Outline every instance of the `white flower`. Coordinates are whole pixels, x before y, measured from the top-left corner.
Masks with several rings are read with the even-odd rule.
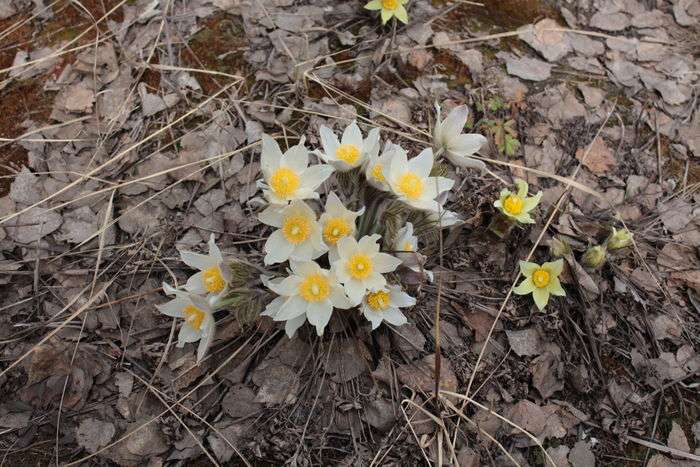
[[[318,264],[312,261],[306,262],[290,261],[291,273],[288,277],[281,279],[269,280],[263,276],[262,281],[270,290],[279,295],[266,308],[262,315],[271,317],[275,321],[286,321],[285,328],[287,335],[291,338],[299,327],[307,320],[316,327],[317,334],[322,336],[334,308],[346,309],[352,306],[341,286],[332,272],[321,268]]]
[[[323,239],[329,250],[329,261],[333,262],[338,259],[337,250],[337,242],[341,239],[347,236],[354,236],[356,231],[356,219],[365,212],[364,206],[357,213],[346,208],[334,192],[331,192],[327,198],[325,206],[325,211],[320,218],[320,223],[322,230]]]
[[[429,221],[434,223],[441,228],[447,228],[463,221],[463,220],[456,212],[445,209],[444,206],[448,197],[449,192],[445,192],[438,196],[437,200],[439,208],[437,211],[429,211],[427,216]]]
[[[398,308],[415,306],[416,300],[402,291],[400,287],[392,285],[386,287],[375,291],[368,292],[362,300],[361,306],[361,310],[364,315],[372,324],[372,329],[376,329],[384,320],[396,326],[406,324],[407,319]]]
[[[365,236],[358,241],[352,237],[345,237],[337,243],[339,260],[332,263],[332,268],[338,279],[342,283],[349,298],[355,304],[359,303],[367,290],[377,290],[385,286],[386,280],[382,274],[394,271],[402,263],[399,259],[391,255],[379,252],[378,241],[381,235],[376,234],[369,236]]]
[[[340,141],[331,129],[322,125],[319,130],[323,151],[318,153],[323,160],[331,164],[339,171],[348,171],[361,165],[369,156],[378,152],[379,148],[379,129],[373,128],[368,134],[367,138],[363,139],[361,131],[354,120],[345,129]]]
[[[425,149],[417,156],[409,160],[405,151],[397,146],[392,155],[389,169],[386,179],[393,192],[400,200],[413,207],[422,210],[439,211],[439,204],[435,200],[440,193],[450,190],[454,184],[453,180],[443,177],[429,177],[433,164],[433,151],[429,148]]]
[[[262,134],[261,170],[265,181],[258,181],[258,186],[262,188],[266,199],[272,204],[279,204],[283,205],[293,200],[312,198],[316,199],[320,196],[314,191],[333,173],[333,167],[323,164],[308,167],[308,152],[304,145],[304,138],[300,140],[299,144],[291,147],[283,154],[277,142],[268,135]]]
[[[466,105],[458,106],[452,109],[444,121],[441,121],[441,111],[440,106],[436,103],[436,112],[437,110],[436,122],[433,133],[433,139],[436,151],[443,150],[447,158],[455,165],[460,167],[477,169],[481,171],[485,170],[485,164],[481,161],[474,159],[470,157],[478,151],[487,140],[483,135],[477,134],[463,134],[462,131],[467,121],[469,111]]]
[[[321,228],[317,221],[315,212],[303,201],[296,200],[286,206],[271,205],[259,214],[258,218],[262,223],[279,228],[274,231],[267,240],[264,246],[265,256],[264,261],[265,265],[280,263],[288,260],[309,261],[318,257],[328,250],[322,239]]]
[[[230,283],[231,277],[230,269],[225,263],[220,250],[215,242],[214,234],[211,234],[208,244],[210,252],[206,255],[189,251],[180,251],[181,260],[187,265],[200,271],[190,277],[185,285],[185,289],[192,294],[204,295],[209,293],[219,296],[223,295],[226,291]]]
[[[378,155],[378,153],[370,154],[365,167],[365,176],[368,183],[375,188],[382,191],[392,191],[386,180],[386,174],[388,171],[393,153],[400,147],[390,142],[387,142],[381,155]]]
[[[208,300],[204,297],[176,289],[163,282],[164,292],[168,295],[174,295],[175,298],[164,304],[155,306],[159,311],[168,316],[185,319],[179,333],[177,346],[182,347],[187,343],[199,341],[197,353],[197,362],[201,361],[212,342],[215,332],[215,321],[213,317],[213,311],[210,307]]]
[[[433,277],[432,272],[425,270],[423,266],[426,260],[425,256],[418,252],[418,240],[413,231],[413,224],[407,221],[406,225],[397,231],[396,238],[393,247],[395,256],[401,260],[403,265],[415,272],[420,274],[424,273],[432,283]]]

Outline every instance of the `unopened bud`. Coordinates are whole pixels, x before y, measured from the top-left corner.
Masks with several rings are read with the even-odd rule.
[[[590,247],[584,254],[582,258],[582,262],[585,267],[592,269],[596,269],[600,267],[605,262],[606,256],[606,247],[604,246],[599,245]]]
[[[620,249],[629,246],[632,242],[633,234],[626,229],[617,230],[613,226],[612,231],[607,241],[607,247],[612,250]]]
[[[567,241],[555,236],[550,240],[549,245],[550,255],[555,258],[560,258],[565,256],[571,253],[571,248]]]

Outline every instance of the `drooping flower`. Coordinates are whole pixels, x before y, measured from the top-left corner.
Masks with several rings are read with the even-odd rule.
[[[328,250],[322,239],[321,227],[317,221],[316,214],[304,201],[296,200],[286,206],[270,205],[259,214],[259,219],[262,223],[278,228],[268,238],[264,246],[265,255],[264,262],[267,265],[279,263],[289,260],[302,261],[309,261],[318,257]]]
[[[531,293],[535,303],[539,310],[543,310],[549,300],[550,295],[561,296],[565,296],[566,294],[560,283],[559,278],[563,268],[563,258],[552,262],[546,262],[541,265],[531,262],[520,261],[519,263],[521,272],[525,278],[513,291],[519,295],[526,295]]]
[[[417,209],[439,212],[440,206],[436,199],[441,193],[450,190],[454,184],[453,180],[443,177],[430,177],[433,164],[433,151],[429,148],[425,149],[417,156],[409,160],[405,151],[401,147],[396,147],[391,159],[389,170],[386,179],[394,194],[403,202]]]
[[[370,10],[381,10],[381,16],[382,24],[386,24],[392,17],[396,17],[400,21],[407,25],[408,19],[407,11],[404,5],[409,1],[407,0],[371,0],[366,4],[364,8]]]
[[[437,197],[438,210],[432,211],[433,210],[427,212],[429,221],[434,223],[436,227],[445,228],[452,226],[463,221],[463,220],[456,212],[445,209],[444,205],[446,204],[448,198],[449,192],[443,192]]]
[[[338,260],[332,263],[332,269],[344,288],[347,295],[354,304],[358,304],[367,290],[378,290],[385,286],[386,280],[382,274],[394,271],[401,263],[400,259],[385,253],[380,253],[378,241],[381,235],[375,234],[370,236],[364,236],[358,241],[353,237],[345,237],[338,242]]]
[[[377,153],[379,149],[379,129],[373,128],[368,134],[367,138],[363,139],[362,132],[354,120],[345,129],[340,141],[333,131],[329,128],[322,125],[319,130],[323,151],[318,153],[323,160],[332,165],[339,171],[344,172],[360,166],[372,155]]]
[[[202,360],[213,340],[215,332],[215,322],[212,309],[207,298],[185,291],[178,290],[163,282],[164,292],[168,295],[175,295],[173,299],[166,303],[155,306],[161,313],[173,317],[185,319],[179,333],[177,347],[182,347],[187,343],[199,341],[197,352],[197,363]]]
[[[319,197],[315,190],[333,173],[333,167],[323,164],[308,166],[308,151],[304,145],[304,138],[296,145],[291,147],[283,154],[277,142],[268,135],[263,134],[262,139],[261,169],[265,180],[258,181],[258,186],[262,188],[266,199],[272,204],[284,205],[293,200],[310,199],[315,199]]]
[[[533,196],[528,196],[528,184],[524,181],[520,179],[515,179],[515,184],[518,192],[514,193],[505,188],[501,191],[499,200],[494,201],[494,206],[498,208],[504,215],[517,221],[524,224],[530,224],[535,222],[529,213],[536,208],[542,196],[542,191]]]
[[[291,273],[288,277],[272,280],[262,277],[263,283],[271,290],[278,295],[266,308],[262,315],[269,316],[275,321],[286,321],[285,328],[287,335],[291,338],[299,327],[307,320],[316,327],[317,335],[323,335],[324,330],[330,319],[334,308],[345,309],[350,308],[352,304],[332,271],[323,269],[314,261],[304,262],[290,261]]]
[[[424,273],[432,283],[433,277],[432,272],[426,270],[422,267],[426,260],[425,256],[418,252],[418,240],[413,231],[413,223],[407,222],[404,226],[397,231],[393,247],[395,256],[401,260],[404,266],[419,274]]]
[[[436,152],[442,150],[447,158],[455,165],[460,167],[477,169],[481,171],[485,170],[485,164],[481,161],[470,157],[478,151],[487,141],[483,135],[478,134],[462,133],[467,121],[469,111],[467,105],[461,105],[453,108],[445,119],[441,121],[441,111],[440,107],[436,102],[436,112],[437,110],[436,123],[433,132],[433,140]]]
[[[628,246],[632,243],[633,234],[629,230],[625,229],[618,230],[614,227],[612,227],[612,231],[610,235],[607,240],[607,245],[608,249],[613,250],[624,248]]]
[[[375,153],[370,155],[365,167],[365,177],[368,183],[375,188],[382,191],[390,191],[391,189],[386,180],[386,174],[389,169],[392,156],[398,146],[390,142],[387,142],[381,155]]]
[[[207,255],[184,250],[180,252],[181,259],[187,265],[200,271],[188,278],[185,288],[189,293],[202,295],[211,294],[219,296],[225,293],[231,281],[231,273],[229,268],[225,263],[221,252],[215,242],[214,234],[211,234],[208,244],[209,250]]]
[[[337,244],[339,240],[347,236],[354,236],[356,231],[356,219],[365,212],[364,206],[357,213],[346,208],[335,193],[331,192],[327,198],[325,206],[325,211],[320,218],[320,223],[322,231],[323,239],[329,250],[329,261],[333,262],[338,259],[337,252]]]
[[[361,310],[364,315],[372,324],[372,329],[375,329],[384,321],[396,326],[406,324],[407,320],[405,316],[398,308],[410,307],[416,305],[416,299],[403,292],[399,286],[389,285],[384,288],[366,293],[362,300],[361,306]]]

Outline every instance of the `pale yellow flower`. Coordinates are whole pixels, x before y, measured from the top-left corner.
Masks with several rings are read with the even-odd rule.
[[[506,216],[524,224],[531,224],[535,222],[529,213],[536,208],[542,196],[542,191],[533,196],[528,196],[528,184],[524,181],[519,179],[515,179],[515,184],[518,190],[514,193],[507,189],[503,189],[500,194],[500,198],[494,202],[494,206],[500,210]]]
[[[535,303],[539,310],[543,310],[548,302],[550,295],[561,296],[565,296],[566,294],[560,283],[559,278],[563,268],[563,260],[561,259],[552,262],[546,262],[541,265],[531,262],[520,261],[519,264],[521,272],[526,278],[512,291],[519,295],[523,295],[532,294]]]
[[[404,5],[409,1],[407,0],[371,0],[366,4],[364,8],[370,10],[381,10],[381,16],[382,24],[386,24],[392,17],[396,17],[400,21],[407,25],[408,19],[407,11]]]

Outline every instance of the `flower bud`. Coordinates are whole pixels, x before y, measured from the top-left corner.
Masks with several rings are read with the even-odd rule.
[[[607,247],[612,250],[620,249],[628,246],[632,243],[632,239],[633,235],[629,230],[625,229],[618,230],[613,227],[612,232],[608,238],[607,243]]]
[[[606,256],[606,247],[603,245],[596,245],[589,248],[584,254],[582,258],[582,262],[585,267],[592,269],[596,269],[600,267],[605,262]]]
[[[549,244],[549,248],[551,256],[555,258],[560,258],[565,256],[571,253],[571,248],[567,241],[561,239],[555,236],[550,240]]]

